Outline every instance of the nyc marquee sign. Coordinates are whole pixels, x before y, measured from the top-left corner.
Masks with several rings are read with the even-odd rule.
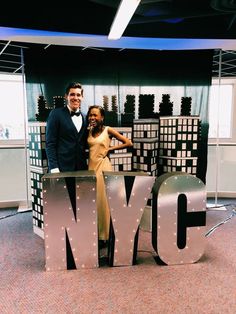
[[[149,198],[152,198],[152,245],[162,262],[169,265],[192,263],[197,262],[204,253],[205,243],[206,211],[206,193],[204,183],[193,175],[181,172],[176,172],[165,174],[157,178],[141,172],[104,172],[106,190],[110,208],[111,220],[109,247],[109,266],[129,266],[135,264],[137,255],[139,227],[143,212]],[[99,267],[98,233],[97,222],[96,195],[96,177],[94,171],[77,171],[43,175],[44,229],[46,271],[56,270],[91,268]]]

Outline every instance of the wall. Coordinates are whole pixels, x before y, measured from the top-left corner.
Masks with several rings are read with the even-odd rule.
[[[46,95],[55,95],[62,93],[65,84],[69,77],[74,78],[82,77],[86,78],[85,83],[92,83],[107,84],[107,79],[105,83],[100,78],[107,73],[107,78],[114,82],[122,83],[122,78],[127,84],[127,80],[133,81],[129,73],[135,75],[137,83],[142,82],[143,70],[147,71],[146,82],[148,77],[152,78],[147,84],[157,84],[152,80],[157,75],[169,82],[169,77],[181,77],[180,73],[185,63],[186,58],[174,58],[171,70],[164,67],[161,69],[156,66],[145,67],[144,63],[140,61],[140,57],[137,52],[136,59],[131,62],[133,70],[129,71],[125,68],[128,60],[124,55],[122,59],[124,63],[123,68],[127,76],[125,80],[120,75],[119,61],[108,67],[101,67],[107,59],[103,57],[99,56],[100,63],[96,59],[96,63],[101,65],[99,69],[94,68],[95,61],[93,52],[87,55],[92,62],[86,64],[89,66],[84,66],[82,52],[75,51],[76,59],[69,60],[67,54],[65,54],[69,64],[65,63],[62,76],[65,81],[58,81],[58,77],[49,79],[48,76],[51,72],[57,75],[62,74],[60,61],[61,53],[54,60],[54,64],[49,66],[45,69],[39,70],[45,60],[38,52],[34,55],[35,59],[29,56],[26,59],[26,72],[29,66],[32,71],[30,79],[32,83],[39,82],[41,90],[44,83],[48,78],[50,83],[51,81],[58,82],[48,86],[53,86],[53,90],[47,90]],[[0,173],[0,184],[1,188],[0,195],[0,207],[4,207],[6,202],[19,204],[27,202],[27,198],[32,194],[27,189],[27,169],[25,165],[25,148],[0,148],[0,160],[1,164]],[[213,146],[208,146],[208,152],[207,187],[207,191],[214,193],[218,191],[228,194],[232,193],[236,194],[235,189],[234,177],[235,161],[235,146],[221,146],[220,149]],[[35,119],[35,114],[37,111],[37,98],[33,97],[35,102],[28,113],[32,119]],[[157,52],[145,54],[145,60],[156,60],[157,56]],[[219,168],[216,167],[218,159],[216,151],[220,150],[220,164]],[[30,99],[34,94],[29,88],[27,98]],[[40,81],[37,74],[45,74],[44,80]],[[176,69],[176,60],[182,60],[182,64]],[[196,79],[201,71],[196,66],[195,73]],[[160,64],[164,58],[168,61],[164,55],[159,55],[160,59],[158,64]],[[220,179],[220,185],[215,185],[216,179]],[[28,189],[30,189],[30,180],[28,177]],[[73,65],[73,75],[71,75],[71,65]],[[77,67],[74,69],[75,60],[77,60]],[[184,78],[188,78],[188,73],[186,73]],[[189,69],[193,70],[193,65]],[[192,61],[192,65],[196,64]],[[54,71],[56,66],[57,71]],[[236,127],[233,132],[236,132]]]
[[[25,148],[21,146],[22,147],[8,148],[0,148],[0,163],[1,167],[0,174],[0,187],[1,185],[0,194],[0,208],[9,207],[14,206],[12,207],[18,206],[22,207],[30,205],[31,194],[30,187],[30,182],[28,168],[29,170],[29,163],[26,167],[26,159],[28,162],[28,157],[26,154]]]
[[[221,197],[236,197],[236,186],[235,182],[236,174],[236,144],[222,144],[218,146],[208,144],[208,164],[207,169],[206,184],[208,195],[213,197],[217,195]]]

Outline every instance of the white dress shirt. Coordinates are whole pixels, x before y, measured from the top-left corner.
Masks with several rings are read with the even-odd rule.
[[[71,117],[72,120],[78,132],[79,132],[82,126],[82,115],[80,114],[79,116],[73,115],[75,116]]]
[[[72,120],[78,132],[79,132],[82,126],[82,116],[81,114],[78,116],[75,115],[71,117]],[[71,114],[71,112],[72,112],[69,106],[67,106]],[[77,110],[76,112],[77,112],[81,110]]]

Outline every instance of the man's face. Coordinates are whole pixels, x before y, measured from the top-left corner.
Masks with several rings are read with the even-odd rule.
[[[69,92],[69,94],[65,95],[65,99],[66,99],[69,106],[72,111],[76,111],[76,110],[80,109],[82,98],[83,100],[83,94],[82,89],[78,88],[71,88]]]

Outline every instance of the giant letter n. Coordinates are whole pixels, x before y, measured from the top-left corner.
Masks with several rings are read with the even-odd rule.
[[[98,267],[98,252],[97,229],[96,191],[96,177],[93,171],[79,171],[75,172],[68,172],[53,174],[47,174],[42,177],[43,187],[44,223],[45,257],[46,259],[46,271],[68,269],[68,255],[72,261],[71,264],[75,266],[69,268],[91,268]],[[68,181],[73,183],[68,185]],[[75,192],[71,193],[70,189]]]

